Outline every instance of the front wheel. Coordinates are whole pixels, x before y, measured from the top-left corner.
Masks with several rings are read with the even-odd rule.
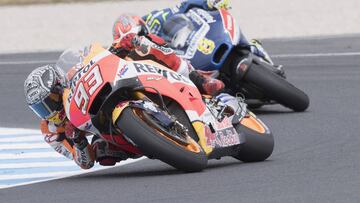
[[[194,172],[203,170],[207,165],[208,158],[202,149],[188,134],[184,133],[181,135],[177,132],[167,129],[159,124],[159,122],[145,111],[145,110],[137,108],[128,108],[130,107],[124,109],[120,116],[116,122],[117,127],[147,156],[151,158],[156,158],[180,170],[187,172]]]
[[[304,111],[308,108],[309,104],[309,97],[302,91],[294,86],[286,80],[268,69],[261,64],[262,63],[258,64],[254,62],[248,69],[244,78],[249,83],[253,84],[257,87],[262,90],[262,91],[268,98],[272,99],[285,106],[295,111],[300,112]]]

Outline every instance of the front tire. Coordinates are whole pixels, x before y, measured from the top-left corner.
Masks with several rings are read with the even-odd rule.
[[[187,134],[186,137],[190,144],[188,145],[174,139],[169,139],[170,136],[166,136],[171,133],[155,123],[144,110],[136,108],[125,108],[116,122],[116,126],[132,141],[133,141],[140,150],[147,156],[151,158],[156,158],[180,170],[187,172],[195,172],[203,170],[207,165],[208,158],[200,146]]]

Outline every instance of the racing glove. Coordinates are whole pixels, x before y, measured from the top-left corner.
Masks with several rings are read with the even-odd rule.
[[[134,39],[136,35],[135,33],[130,33],[126,35],[120,40],[119,45],[115,45],[115,47],[120,48],[120,47],[128,51],[130,51],[134,49],[135,47],[135,42],[133,42]]]
[[[210,9],[230,9],[230,3],[229,1],[231,0],[207,0],[207,4]]]
[[[224,89],[225,85],[222,81],[215,78],[216,73],[211,71],[207,71],[195,70],[191,72],[190,72],[189,76],[190,80],[194,83],[199,90],[201,94],[205,94],[214,96]]]
[[[87,138],[85,137],[85,133],[76,128],[70,121],[69,121],[65,123],[65,136],[71,140],[73,141],[74,145],[73,160],[83,169],[88,169],[92,167],[93,167],[95,159],[94,151],[88,142]]]

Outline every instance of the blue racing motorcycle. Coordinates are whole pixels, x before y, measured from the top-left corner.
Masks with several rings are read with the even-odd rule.
[[[180,56],[189,60],[196,69],[207,71],[213,71],[217,78],[221,80],[225,83],[225,91],[233,95],[242,94],[245,98],[250,107],[257,108],[267,104],[274,104],[278,103],[295,111],[301,112],[306,110],[309,105],[309,98],[304,92],[297,88],[286,80],[285,74],[261,58],[252,53],[249,46],[241,46],[242,40],[246,40],[242,35],[240,29],[232,15],[226,10],[206,11],[199,8],[193,8],[182,14],[177,14],[168,19],[165,24],[161,35]]]

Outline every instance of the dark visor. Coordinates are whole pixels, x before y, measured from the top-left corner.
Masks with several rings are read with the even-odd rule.
[[[30,108],[40,117],[44,119],[47,119],[55,115],[56,112],[61,110],[62,104],[62,102],[59,94],[50,93],[50,95],[43,100],[37,103],[30,105]]]

